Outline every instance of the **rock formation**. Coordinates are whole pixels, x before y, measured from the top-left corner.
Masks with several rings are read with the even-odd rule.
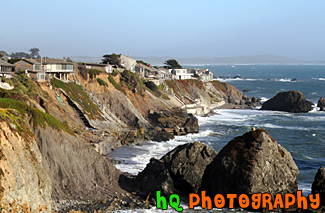
[[[324,167],[320,167],[322,168],[319,168],[315,176],[314,181],[312,185],[312,194],[320,194],[320,206],[324,206],[325,208],[325,169]]]
[[[213,196],[216,194],[246,194],[250,195],[256,193],[269,193],[272,195],[279,193],[295,193],[297,190],[297,176],[299,172],[297,167],[290,153],[275,141],[265,130],[260,129],[248,132],[241,136],[237,137],[232,140],[224,147],[213,161],[207,168],[202,179],[202,190],[206,190],[209,195]]]
[[[301,92],[297,91],[290,91],[286,92],[281,92],[279,93],[274,97],[267,101],[263,103],[261,110],[266,110],[281,111],[297,113],[305,113],[311,111],[313,103],[310,102],[306,100],[306,98]]]
[[[162,190],[165,195],[169,195],[176,192],[183,194],[194,193],[198,192],[201,186],[202,176],[207,165],[209,165],[217,154],[215,150],[212,148],[199,142],[192,143],[188,143],[177,147],[165,155],[159,160],[151,159],[150,162],[142,172],[137,176],[136,181],[138,185],[138,190],[144,197],[158,190]]]
[[[320,111],[324,111],[325,105],[325,99],[324,101],[323,97],[321,97],[318,102],[317,105],[318,108],[319,106],[320,110]]]

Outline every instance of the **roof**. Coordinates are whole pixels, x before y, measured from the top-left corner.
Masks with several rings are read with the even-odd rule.
[[[0,66],[6,66],[13,67],[16,66],[5,61],[0,59]]]
[[[40,64],[40,62],[39,62],[34,59],[22,59],[20,60],[14,63],[16,63],[20,61],[24,61],[30,64]]]
[[[141,63],[136,64],[137,67],[141,67],[150,71],[158,71],[156,68],[147,66]]]
[[[109,65],[111,64],[105,64],[93,63],[89,63],[85,62],[87,63],[83,62],[79,62],[81,63],[77,63],[81,65],[98,66],[105,67]]]
[[[72,62],[68,62],[60,59],[53,59],[43,58],[42,60],[42,64],[72,64],[70,65],[74,64]],[[36,60],[39,64],[41,61],[41,59],[33,59]]]

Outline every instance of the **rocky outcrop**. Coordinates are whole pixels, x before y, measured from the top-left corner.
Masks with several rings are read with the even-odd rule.
[[[174,193],[187,194],[192,192],[197,193],[201,186],[202,176],[207,165],[209,165],[217,154],[215,150],[212,148],[199,142],[195,142],[193,143],[188,143],[177,147],[165,155],[159,160],[151,159],[150,162],[146,167],[136,178],[137,186],[139,193],[143,196],[148,196],[151,192],[154,196],[155,191],[162,190],[163,194],[168,195]]]
[[[101,155],[88,145],[80,140],[79,138],[62,131],[58,131],[49,127],[45,129],[41,127],[37,127],[35,131],[35,136],[39,149],[42,154],[44,159],[42,165],[51,178],[53,191],[52,196],[53,200],[60,200],[64,199],[71,200],[87,200],[96,201],[112,197],[114,193],[120,194],[123,190],[119,188],[118,179],[121,172],[115,168],[108,159]]]
[[[261,110],[267,110],[282,111],[296,113],[305,113],[311,111],[313,103],[310,102],[306,100],[306,98],[301,92],[297,91],[289,91],[285,92],[281,92],[279,93],[274,97],[267,101],[263,103]]]
[[[318,102],[317,105],[318,108],[319,106],[320,110],[320,111],[324,111],[325,105],[325,99],[324,101],[323,97],[321,97]]]
[[[312,185],[312,194],[318,194],[319,192],[320,198],[320,206],[324,206],[325,208],[325,169],[324,167],[320,167],[322,168],[319,168],[315,176],[314,181]]]
[[[1,128],[0,129],[0,210],[4,212],[37,212],[41,211],[46,212],[51,212],[52,201],[51,197],[52,189],[52,181],[42,165],[44,160],[35,141],[30,134],[23,137],[15,132],[18,127],[14,122],[7,123],[2,121],[0,124]]]
[[[216,194],[246,194],[250,195],[256,193],[269,193],[272,195],[279,193],[295,193],[297,190],[297,176],[299,172],[297,167],[290,153],[275,141],[265,130],[260,129],[248,132],[241,136],[235,138],[228,143],[220,152],[210,165],[208,165],[202,179],[202,190],[206,190],[209,195],[213,196]]]
[[[159,141],[165,141],[164,138],[168,139],[173,138],[174,135],[185,135],[189,133],[195,133],[199,132],[198,119],[194,116],[183,111],[174,111],[162,110],[164,111],[153,112],[149,112],[148,117],[153,125],[161,128],[154,128],[154,132],[147,130],[148,134],[153,140],[160,139]]]

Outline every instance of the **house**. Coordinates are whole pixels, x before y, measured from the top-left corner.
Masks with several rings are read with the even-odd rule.
[[[4,76],[8,77],[12,75],[13,71],[15,66],[12,64],[8,63],[5,61],[0,59],[0,76]]]
[[[79,63],[78,66],[79,69],[83,68],[90,69],[94,69],[102,71],[108,73],[112,73],[113,69],[113,66],[109,64],[105,64],[93,63]]]
[[[198,70],[198,71],[197,75],[199,76],[201,81],[206,82],[213,81],[213,75],[214,77],[213,73],[208,70],[210,69],[205,68],[203,69]]]
[[[69,75],[73,73],[74,71],[74,66],[72,62],[68,62],[64,60],[56,59],[51,59],[45,58],[43,59],[22,59],[19,61],[15,63],[17,71],[18,70],[24,70],[27,76],[29,76],[32,80],[40,82],[44,81],[48,81],[53,77],[57,78],[60,80],[67,82],[68,80]]]
[[[170,72],[175,76],[173,77],[177,80],[180,80],[191,79],[193,74],[192,73],[188,73],[187,70],[188,69],[183,68],[181,69],[169,69],[169,73]]]
[[[130,56],[120,55],[121,65],[126,69],[132,72],[135,72],[135,66],[137,65],[137,61],[136,60],[129,57]]]
[[[46,59],[40,60],[42,59],[35,59],[42,63],[43,70],[49,78],[55,77],[56,78],[63,81],[68,82],[68,78],[70,74],[74,73],[74,66],[72,62],[67,62],[66,60],[54,59]]]

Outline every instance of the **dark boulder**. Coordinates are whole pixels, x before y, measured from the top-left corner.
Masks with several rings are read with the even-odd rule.
[[[281,111],[297,113],[303,113],[311,111],[313,103],[310,102],[306,100],[306,98],[301,92],[297,91],[289,91],[285,92],[281,92],[279,93],[274,97],[267,101],[263,103],[261,110],[268,110]]]
[[[250,90],[248,89],[245,89],[241,91],[245,92],[250,92]]]
[[[174,187],[173,181],[170,176],[169,170],[166,167],[163,161],[152,158],[149,163],[143,171],[139,173],[135,180],[136,182],[136,189],[139,195],[143,197],[146,197],[150,195],[155,197],[155,192],[160,190],[165,195],[169,195],[173,193],[177,193]]]
[[[324,111],[325,105],[325,99],[324,101],[323,97],[321,97],[318,102],[317,107],[321,108],[320,109],[320,111]]]
[[[215,150],[212,148],[199,142],[192,143],[188,143],[177,147],[165,155],[159,160],[151,159],[150,162],[142,172],[135,178],[138,185],[137,188],[138,193],[143,196],[154,195],[157,190],[161,190],[163,194],[168,195],[175,193],[186,195],[192,192],[196,193],[201,187],[201,183],[202,177],[206,168],[213,160],[217,154]]]
[[[297,176],[299,172],[297,167],[290,153],[275,141],[265,130],[260,129],[248,132],[241,136],[235,138],[228,143],[220,152],[210,165],[207,167],[202,179],[202,190],[206,190],[208,195],[213,196],[216,194],[245,194],[251,195],[255,193],[269,193],[272,195],[279,193],[294,193],[298,190],[297,183]]]
[[[321,167],[322,168],[319,168],[315,176],[314,181],[312,185],[312,194],[320,194],[320,206],[325,206],[325,168]]]
[[[209,165],[213,160],[216,157],[217,153],[212,147],[206,145],[199,142],[192,143],[188,143],[177,147],[162,157],[161,160],[163,160],[166,166],[169,171],[174,182],[175,187],[184,193],[198,192],[201,186],[202,177],[207,165]]]
[[[298,81],[297,78],[293,78],[292,80],[291,78],[291,82],[297,82]]]
[[[191,115],[185,122],[184,126],[183,126],[185,130],[186,133],[198,133],[199,131],[199,127],[198,120],[195,116]]]

